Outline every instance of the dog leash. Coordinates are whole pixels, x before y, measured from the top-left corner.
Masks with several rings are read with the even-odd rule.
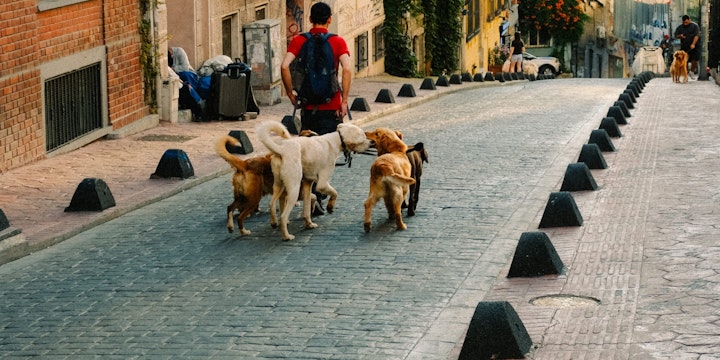
[[[337,163],[334,165],[339,166],[343,166],[347,164],[349,169],[350,167],[351,169],[352,159],[352,152],[345,148],[343,150],[344,158],[344,162],[342,163]],[[348,114],[349,120],[353,120],[350,112],[348,108]]]

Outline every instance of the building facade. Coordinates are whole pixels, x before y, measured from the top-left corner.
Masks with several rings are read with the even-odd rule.
[[[138,30],[140,11],[139,4],[121,0],[5,0],[0,5],[0,128],[0,173],[55,154],[71,150],[98,139],[117,129],[141,120],[150,114],[151,108],[146,102],[140,59],[141,39]]]

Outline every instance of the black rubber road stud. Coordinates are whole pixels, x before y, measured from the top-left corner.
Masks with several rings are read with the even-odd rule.
[[[522,359],[532,346],[532,341],[524,325],[511,304],[506,301],[489,301],[478,303],[471,321],[458,359],[463,360],[496,359]]]
[[[168,178],[175,178],[186,179],[194,176],[194,169],[187,154],[182,149],[170,149],[166,150],[157,166],[155,173],[151,174],[151,179]]]
[[[564,191],[550,193],[550,195],[540,223],[538,228],[576,226],[582,226],[583,220],[578,208],[570,192]]]
[[[582,162],[572,163],[568,165],[560,191],[574,191],[597,190],[598,188],[597,184],[590,170],[586,164]]]
[[[564,265],[557,252],[546,233],[542,232],[524,232],[521,236],[517,245],[510,269],[507,276],[508,278],[517,277],[536,277],[548,275],[557,275],[562,273],[564,269]]]
[[[64,212],[91,211],[101,211],[116,205],[114,198],[108,186],[102,179],[96,178],[85,178],[77,187],[69,206],[65,208]]]

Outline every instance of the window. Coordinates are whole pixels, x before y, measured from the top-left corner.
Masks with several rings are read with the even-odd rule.
[[[360,71],[368,66],[368,32],[359,35],[358,36],[355,41],[356,65],[356,71]]]
[[[540,47],[551,46],[551,37],[547,30],[544,29],[540,30],[530,30],[527,36],[523,39],[527,47]]]
[[[80,137],[103,127],[102,102],[101,64],[99,62],[44,81],[45,112],[46,116],[46,150],[50,152]]]
[[[479,34],[481,25],[480,18],[480,4],[479,0],[471,0],[467,2],[467,9],[465,13],[467,24],[467,34],[466,41],[468,41],[478,34]]]
[[[233,36],[232,25],[234,16],[230,16],[232,17],[227,17],[222,19],[222,54],[232,58],[233,54],[232,52],[233,46]]]
[[[90,1],[91,0],[38,0],[38,11],[44,11],[53,9],[65,6],[83,2]]]
[[[373,60],[378,61],[384,57],[384,46],[383,25],[373,28]]]
[[[256,7],[255,12],[255,21],[262,20],[266,19],[267,8],[267,4],[263,4],[263,5]]]

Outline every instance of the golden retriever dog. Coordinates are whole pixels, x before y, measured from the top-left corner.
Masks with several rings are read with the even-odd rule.
[[[672,78],[673,82],[680,83],[680,77],[683,76],[684,78],[683,83],[687,83],[688,79],[688,72],[687,67],[688,55],[685,51],[679,50],[673,54],[673,60],[671,64],[670,71]]]
[[[369,132],[365,132],[365,136],[373,142],[378,154],[370,169],[370,184],[369,195],[365,202],[364,228],[367,233],[372,229],[371,217],[373,208],[379,200],[383,199],[390,219],[395,218],[397,230],[403,230],[408,227],[402,222],[401,206],[409,191],[409,186],[416,182],[411,176],[411,164],[406,154],[408,147],[402,140],[402,135],[399,131],[395,131],[387,128],[378,128]]]
[[[407,207],[407,216],[414,216],[418,201],[419,201],[419,193],[423,168],[423,162],[428,163],[428,153],[422,142],[416,144],[408,147],[406,154],[411,165],[411,177],[415,180],[415,184],[410,185],[409,190],[409,196],[407,204],[403,201],[403,207]]]
[[[316,185],[316,191],[328,195],[329,199],[326,209],[328,213],[332,213],[337,197],[337,191],[330,185],[329,180],[334,171],[337,157],[345,150],[356,152],[365,152],[370,146],[370,141],[366,138],[363,130],[357,126],[345,122],[338,125],[337,131],[319,136],[303,137],[292,137],[285,126],[276,121],[265,121],[258,125],[256,133],[259,139],[273,154],[271,165],[274,177],[273,194],[270,204],[271,225],[277,225],[276,204],[282,195],[286,194],[287,199],[297,198],[301,193],[303,202],[303,215],[306,228],[314,228],[318,226],[311,221],[311,189],[314,181]],[[288,201],[281,202],[280,226],[283,240],[291,240],[295,237],[287,231],[287,226],[293,204]],[[272,133],[277,134],[277,138],[270,137]]]
[[[532,75],[535,77],[539,76],[538,75],[538,69],[537,65],[531,62],[527,61],[523,61],[522,65],[523,71],[524,73],[528,75]]]
[[[230,164],[235,171],[232,178],[232,183],[234,196],[234,200],[227,208],[227,228],[230,233],[234,232],[233,214],[236,209],[240,212],[236,218],[239,230],[242,235],[250,235],[251,231],[247,230],[244,226],[244,220],[254,212],[258,210],[260,201],[263,196],[272,193],[274,179],[271,167],[271,152],[265,155],[244,160],[229,153],[226,147],[227,144],[235,146],[240,145],[239,140],[231,136],[227,135],[218,139],[215,145],[215,149],[218,155]]]

